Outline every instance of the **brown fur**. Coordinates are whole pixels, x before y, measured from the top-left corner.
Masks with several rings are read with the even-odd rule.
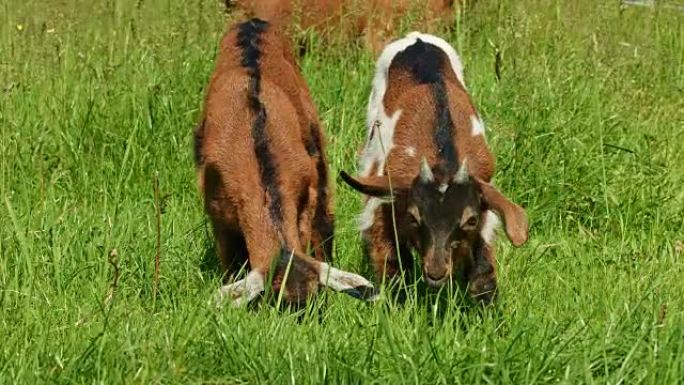
[[[312,29],[328,40],[340,37],[362,41],[366,47],[375,53],[379,52],[385,44],[395,37],[403,17],[412,12],[417,17],[411,27],[433,32],[439,24],[450,21],[455,9],[454,0],[306,0],[236,0],[232,1],[240,13],[254,17],[258,17],[287,27],[291,30],[298,28],[302,30]]]
[[[418,171],[421,158],[416,156],[408,156],[403,149],[412,146],[420,154],[425,156],[430,164],[434,164],[439,160],[433,137],[432,129],[435,125],[435,114],[436,104],[428,84],[415,85],[403,74],[389,73],[390,82],[384,100],[386,111],[391,116],[398,108],[403,111],[394,133],[394,148],[388,153],[387,172],[391,175],[400,175],[406,170]],[[469,96],[451,71],[443,71],[450,103],[450,110],[455,130],[454,141],[461,163],[464,157],[468,157],[468,166],[472,176],[476,176],[489,183],[494,173],[495,159],[487,147],[484,135],[472,136],[470,116],[476,112]]]
[[[387,116],[392,116],[398,110],[402,111],[394,130],[393,145],[387,154],[383,176],[352,178],[343,172],[342,178],[354,188],[370,196],[390,195],[388,183],[392,184],[397,233],[395,237],[390,205],[383,204],[375,213],[372,225],[362,233],[368,245],[368,255],[378,277],[394,277],[400,270],[400,258],[404,269],[412,262],[409,247],[418,236],[416,228],[411,227],[411,205],[409,201],[410,190],[415,188],[423,156],[436,171],[447,162],[440,153],[435,140],[435,129],[440,108],[432,83],[419,81],[409,68],[392,65],[389,71],[387,88],[383,102]],[[437,67],[447,96],[449,113],[452,121],[453,141],[460,166],[466,158],[469,177],[477,187],[483,203],[503,217],[507,236],[516,247],[524,244],[527,239],[527,219],[522,208],[510,202],[490,184],[495,168],[495,158],[489,150],[483,135],[472,136],[471,116],[478,115],[470,97],[452,69],[444,54]],[[486,245],[479,235],[483,224],[480,220],[476,229],[467,234],[451,251],[452,266],[457,266],[459,271],[447,271],[447,276],[456,273],[463,275],[455,278],[467,282],[472,296],[487,302],[491,300],[496,286],[495,258],[493,245]],[[429,249],[423,257],[423,270],[425,275],[443,268],[443,264],[432,266],[430,256],[434,250]],[[449,181],[445,176],[435,172],[436,185]],[[412,156],[405,151],[408,147],[415,149]],[[372,164],[373,176],[380,165]]]
[[[260,91],[258,97],[267,112],[265,128],[266,137],[278,171],[277,189],[282,198],[282,223],[280,230],[269,213],[270,198],[260,178],[260,166],[252,133],[255,114],[250,107],[248,97],[251,76],[241,63],[243,53],[238,44],[238,25],[230,29],[221,41],[216,67],[209,84],[201,122],[195,133],[199,189],[203,194],[206,211],[212,222],[222,267],[227,278],[234,275],[247,261],[251,270],[257,270],[265,276],[284,245],[294,252],[295,262],[287,281],[286,300],[294,303],[304,301],[317,287],[316,265],[304,254],[311,240],[318,261],[326,258],[322,250],[324,241],[331,242],[329,234],[321,234],[317,228],[313,228],[319,197],[319,161],[327,173],[323,134],[306,84],[300,73],[288,41],[275,29],[270,27],[260,35],[259,51]],[[321,214],[332,224],[331,202],[327,182],[324,178],[325,200]],[[311,146],[314,136],[318,137],[318,148],[312,150]],[[282,277],[275,276],[274,287],[279,288]],[[278,274],[283,272],[285,266],[279,266]]]

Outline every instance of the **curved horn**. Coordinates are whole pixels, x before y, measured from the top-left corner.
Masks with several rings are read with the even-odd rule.
[[[467,162],[467,158],[464,158],[464,159],[457,173],[454,177],[453,181],[458,184],[462,184],[467,182],[469,180],[469,176]]]
[[[423,183],[429,183],[434,181],[434,175],[427,161],[427,159],[423,156],[421,161],[420,172],[419,177],[420,175],[420,181]]]

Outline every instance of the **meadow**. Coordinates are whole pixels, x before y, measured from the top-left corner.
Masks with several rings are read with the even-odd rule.
[[[512,199],[526,207],[531,223],[530,242],[514,250],[502,234],[498,241],[499,296],[496,304],[484,310],[416,295],[401,305],[386,297],[371,305],[329,292],[299,313],[271,308],[216,310],[210,300],[220,282],[211,233],[196,186],[191,137],[227,18],[220,2],[212,0],[1,1],[0,11],[0,384],[115,384],[258,384],[547,384],[676,384],[684,381],[684,11],[635,7],[621,10],[618,1],[478,0],[455,20],[447,38],[458,50],[465,64],[467,85],[487,125],[487,139],[497,158],[496,184]],[[328,135],[331,174],[356,169],[356,154],[364,139],[365,110],[373,68],[373,55],[355,46],[329,46],[312,39],[301,64]],[[362,204],[359,196],[341,183],[336,183],[336,265],[356,272],[367,272],[355,220]],[[158,285],[155,279],[155,255],[160,255]]]

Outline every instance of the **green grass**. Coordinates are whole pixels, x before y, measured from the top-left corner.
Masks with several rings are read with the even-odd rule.
[[[195,183],[190,141],[225,20],[218,3],[212,0],[129,0],[102,2],[63,0],[43,3],[3,0],[0,4],[0,325],[0,383],[185,383],[310,383],[435,384],[628,383],[673,384],[684,379],[684,13],[633,8],[620,12],[617,1],[480,0],[462,17],[449,39],[464,57],[467,84],[488,126],[488,140],[498,159],[496,181],[503,191],[527,208],[532,225],[529,244],[514,250],[502,236],[498,245],[500,296],[497,305],[484,311],[432,304],[424,298],[412,299],[403,307],[384,302],[370,306],[333,293],[300,314],[264,307],[257,311],[212,308],[209,301],[219,284],[210,234]],[[332,171],[355,170],[355,155],[364,137],[365,108],[374,59],[357,48],[335,49],[314,44],[302,65],[327,131]],[[365,269],[354,218],[360,207],[359,195],[337,185],[337,265],[356,271]],[[163,196],[161,277],[156,302],[152,291],[156,245],[153,175],[157,171]],[[503,61],[501,82],[495,80],[493,44],[501,49]],[[113,295],[109,295],[115,273],[108,256],[115,248],[120,276]]]

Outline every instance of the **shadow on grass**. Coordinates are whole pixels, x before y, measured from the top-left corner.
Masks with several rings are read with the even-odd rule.
[[[219,259],[216,248],[214,237],[210,229],[209,223],[205,220],[198,230],[203,236],[203,253],[201,257],[199,267],[202,274],[209,278],[217,278],[221,277],[222,273]]]
[[[482,321],[486,319],[494,319],[497,323],[504,318],[496,296],[492,302],[486,303],[473,298],[468,293],[467,288],[455,282],[448,283],[437,291],[427,286],[419,275],[406,274],[401,277],[397,277],[383,284],[383,290],[387,298],[380,305],[385,307],[386,311],[391,312],[403,307],[412,307],[424,311],[428,316],[426,321],[428,325],[438,327],[445,322],[453,322],[454,318]],[[465,333],[471,323],[467,322],[460,322],[461,327]],[[481,322],[473,322],[474,326]]]
[[[204,274],[213,278],[220,277],[222,274],[218,257],[216,250],[213,243],[207,243],[204,248],[204,252],[200,262],[200,271]]]

